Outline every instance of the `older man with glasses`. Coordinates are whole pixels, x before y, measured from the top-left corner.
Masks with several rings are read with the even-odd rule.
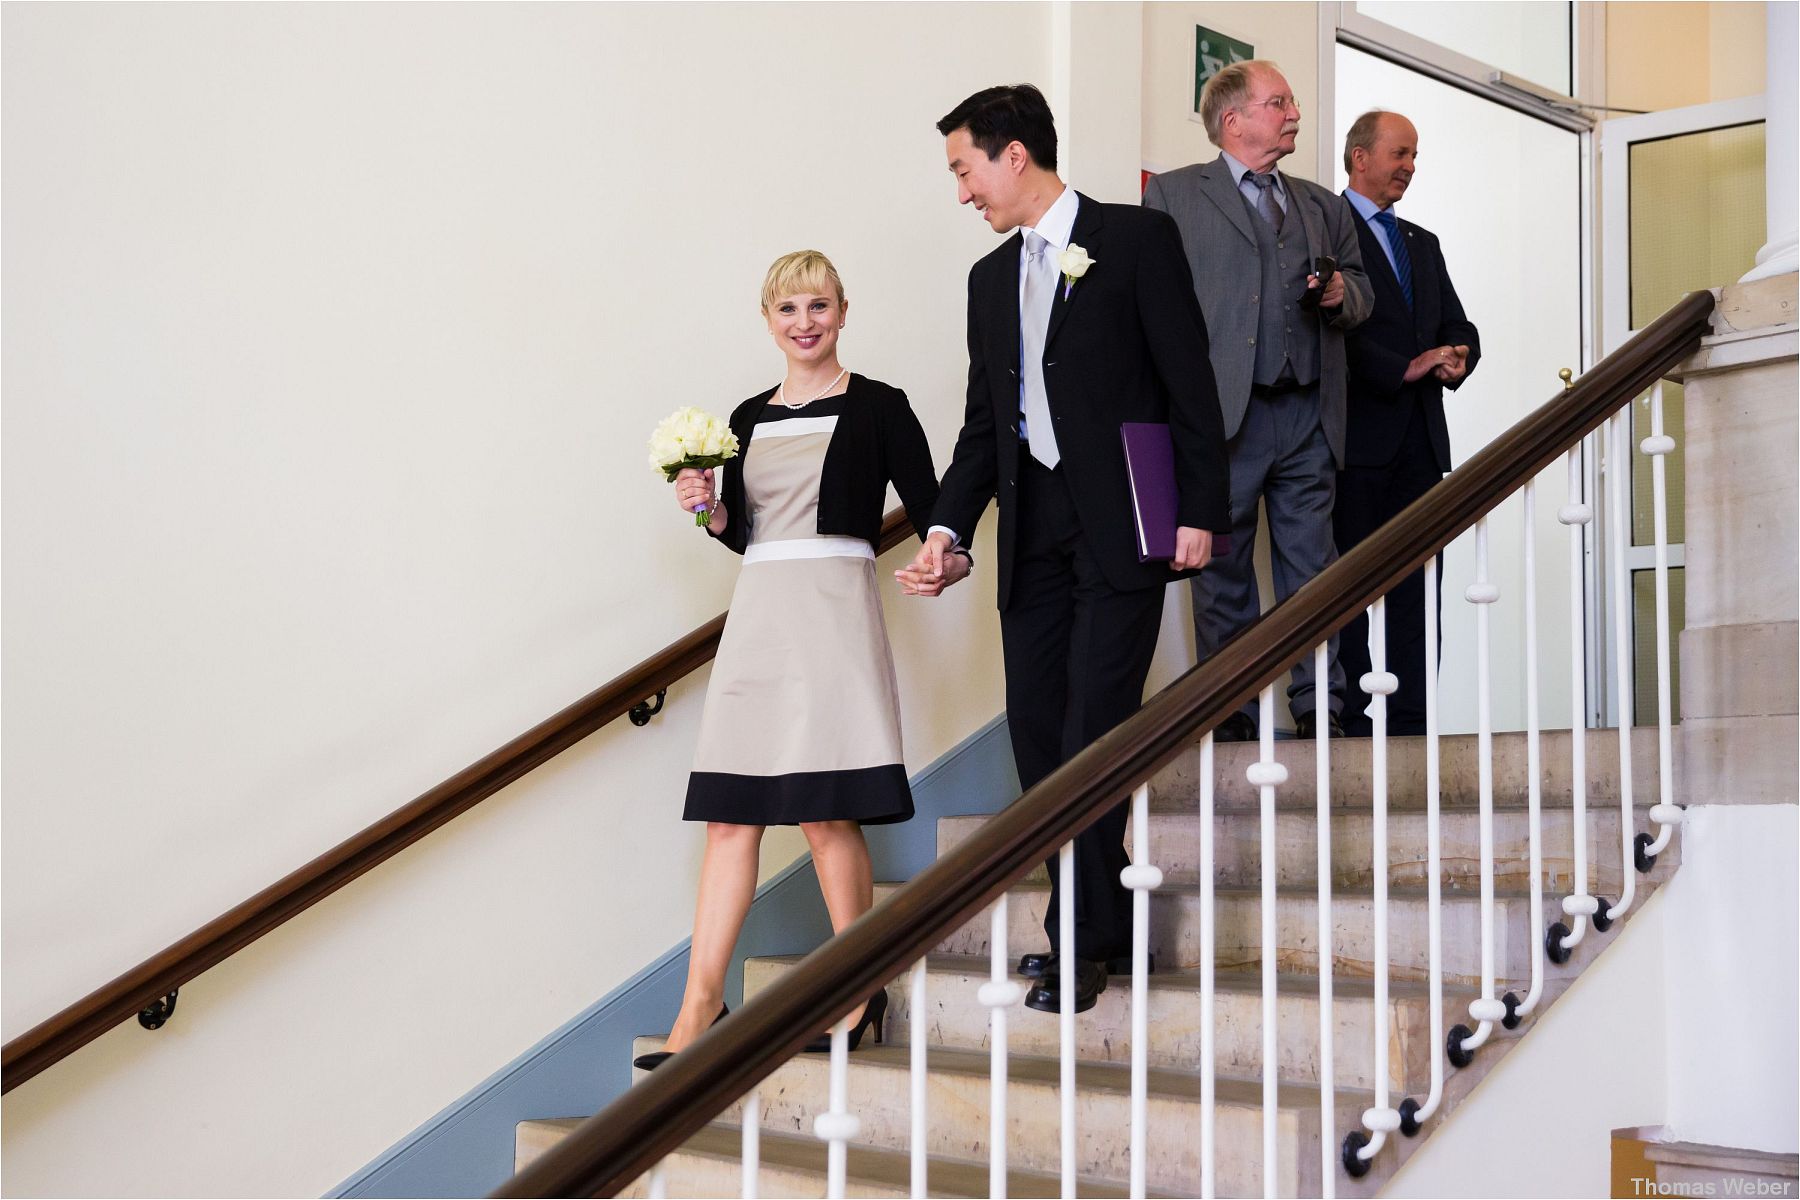
[[[1372,297],[1352,212],[1340,195],[1277,170],[1278,160],[1293,152],[1301,114],[1286,80],[1273,62],[1256,60],[1229,65],[1207,82],[1200,110],[1208,136],[1222,151],[1217,159],[1154,176],[1146,186],[1143,203],[1175,217],[1205,321],[1230,456],[1232,547],[1192,581],[1198,659],[1202,662],[1261,613],[1253,559],[1260,501],[1267,512],[1276,600],[1283,601],[1336,558],[1332,522],[1337,469],[1344,462],[1346,373],[1344,333],[1369,315]],[[1311,654],[1296,665],[1287,698],[1300,735],[1315,733],[1315,687],[1328,686],[1329,732],[1340,735],[1345,680],[1332,639],[1327,681],[1316,681]],[[1218,727],[1220,740],[1250,740],[1258,733],[1254,702]]]

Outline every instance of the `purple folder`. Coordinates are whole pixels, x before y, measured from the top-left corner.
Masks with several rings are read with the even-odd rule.
[[[1166,561],[1174,558],[1178,500],[1173,449],[1169,427],[1166,423],[1121,423],[1121,432],[1136,525],[1137,549],[1139,561]],[[1214,537],[1213,555],[1229,554],[1231,542],[1229,533]]]

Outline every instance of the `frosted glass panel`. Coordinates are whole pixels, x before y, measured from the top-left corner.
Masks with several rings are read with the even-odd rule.
[[[1376,106],[1404,113],[1420,131],[1418,171],[1397,212],[1437,234],[1463,306],[1481,333],[1483,357],[1475,374],[1445,401],[1455,463],[1460,464],[1560,390],[1559,367],[1580,368],[1580,268],[1579,143],[1577,135],[1341,45],[1337,49],[1336,146],[1357,114]],[[1554,515],[1566,497],[1565,470],[1559,462],[1539,477],[1535,528],[1538,586],[1540,710],[1544,728],[1569,727],[1567,662],[1581,648],[1571,640],[1567,532]],[[1501,600],[1489,608],[1494,652],[1493,707],[1496,729],[1524,728],[1523,523],[1522,500],[1515,496],[1492,513],[1490,532],[1491,579],[1500,586]],[[1442,728],[1449,733],[1475,729],[1475,616],[1462,594],[1473,578],[1473,534],[1448,547],[1443,578]]]
[[[1642,328],[1687,293],[1742,277],[1752,266],[1766,233],[1765,129],[1760,123],[1634,143],[1630,147],[1629,198],[1630,217],[1631,329]]]
[[[1466,0],[1456,4],[1412,1],[1357,2],[1355,11],[1473,59],[1565,94],[1571,94],[1571,5],[1567,2],[1482,0]]]

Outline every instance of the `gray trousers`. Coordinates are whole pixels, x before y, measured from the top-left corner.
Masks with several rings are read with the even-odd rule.
[[[1261,614],[1260,594],[1253,564],[1260,501],[1268,508],[1272,573],[1277,604],[1337,559],[1332,523],[1337,471],[1320,422],[1317,384],[1273,397],[1253,396],[1237,435],[1229,442],[1232,553],[1214,560],[1191,581],[1198,662],[1203,662]],[[1290,711],[1295,715],[1315,709],[1314,657],[1310,652],[1294,666],[1288,694]],[[1345,684],[1335,635],[1328,644],[1329,710],[1342,713]],[[1255,719],[1258,705],[1254,699],[1243,710]]]

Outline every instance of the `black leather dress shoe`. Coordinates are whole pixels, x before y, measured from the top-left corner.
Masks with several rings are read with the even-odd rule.
[[[1017,974],[1030,978],[1038,978],[1043,975],[1046,964],[1053,961],[1056,956],[1051,952],[1030,952],[1021,956],[1017,968]],[[1132,965],[1130,955],[1107,959],[1106,964],[1109,975],[1125,976],[1131,973]],[[1152,952],[1148,957],[1147,969],[1150,974],[1155,972],[1155,956]]]
[[[1214,731],[1214,742],[1243,742],[1256,740],[1258,736],[1257,724],[1249,715],[1240,711],[1233,714],[1224,720]]]
[[[1296,739],[1312,739],[1316,737],[1317,730],[1316,711],[1308,710],[1295,717]],[[1346,735],[1338,713],[1328,710],[1328,736],[1332,738],[1341,738]]]
[[[1074,1011],[1078,1013],[1091,1009],[1097,1001],[1097,996],[1106,989],[1108,975],[1105,963],[1076,958]],[[1046,971],[1028,992],[1024,1002],[1027,1007],[1047,1013],[1060,1013],[1062,1004],[1060,992],[1060,970],[1054,955],[1046,966]]]

